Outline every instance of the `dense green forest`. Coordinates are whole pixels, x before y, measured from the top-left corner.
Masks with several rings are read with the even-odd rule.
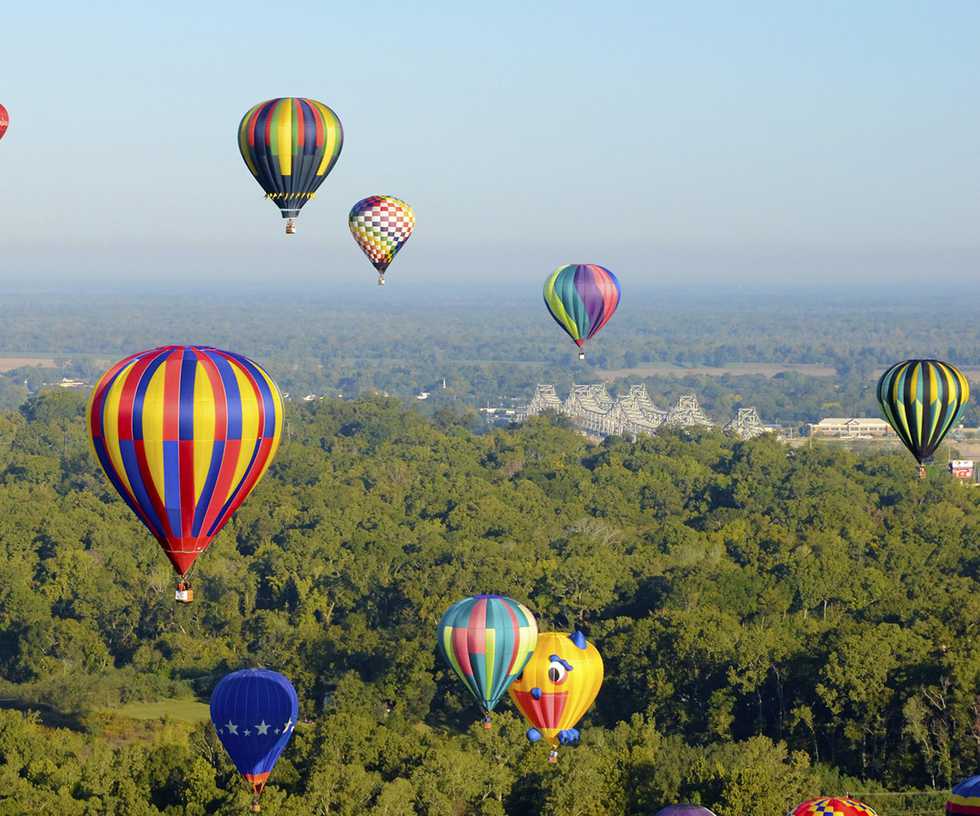
[[[876,415],[873,382],[887,365],[910,356],[936,356],[964,367],[980,367],[980,345],[974,297],[916,300],[913,304],[881,299],[743,292],[679,294],[627,290],[617,315],[589,347],[585,365],[575,360],[575,347],[550,319],[541,301],[539,281],[525,290],[440,292],[434,300],[428,292],[394,284],[382,291],[350,289],[261,295],[262,309],[255,309],[256,293],[218,294],[210,290],[163,299],[151,292],[142,297],[114,291],[73,299],[59,293],[1,297],[0,354],[49,356],[62,366],[60,370],[23,366],[0,374],[0,408],[15,408],[44,384],[68,375],[93,383],[109,364],[127,354],[168,342],[208,343],[246,353],[276,372],[278,384],[295,400],[308,394],[355,397],[381,391],[411,401],[422,390],[433,396],[415,406],[429,415],[443,407],[478,406],[528,399],[537,383],[555,383],[563,394],[574,382],[596,382],[603,371],[668,363],[688,367],[748,363],[819,364],[832,368],[833,376],[786,374],[777,376],[675,377],[635,375],[630,381],[645,380],[655,401],[667,405],[680,390],[697,392],[714,419],[723,425],[739,407],[756,406],[765,421],[790,424],[815,421],[827,415]],[[980,403],[975,401],[964,411],[963,422],[972,428],[980,425]],[[39,301],[46,303],[43,319],[39,319]]]
[[[83,394],[58,391],[33,396],[20,410],[0,415],[0,765],[0,814],[238,814],[248,802],[208,723],[133,721],[123,714],[136,701],[204,699],[224,672],[258,664],[287,673],[300,692],[302,720],[263,800],[268,814],[577,814],[648,814],[679,798],[699,801],[723,816],[777,816],[796,800],[823,792],[858,791],[885,816],[939,812],[946,786],[977,768],[980,751],[980,548],[980,493],[940,477],[920,482],[908,455],[861,456],[828,446],[791,450],[767,436],[743,443],[713,431],[590,444],[556,420],[540,418],[517,428],[474,435],[472,415],[442,410],[430,419],[385,398],[289,405],[283,446],[269,474],[195,567],[196,603],[175,607],[169,564],[114,493],[87,448]],[[507,594],[529,605],[544,629],[583,629],[604,655],[607,679],[593,710],[580,725],[583,742],[550,767],[508,702],[487,732],[464,690],[437,657],[433,630],[443,610],[457,598],[484,590]]]

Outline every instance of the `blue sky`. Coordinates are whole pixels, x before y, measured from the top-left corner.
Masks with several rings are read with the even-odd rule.
[[[604,262],[628,282],[725,282],[740,274],[781,283],[822,277],[870,281],[942,275],[974,281],[980,268],[980,2],[562,2],[474,4],[357,2],[95,3],[19,3],[3,10],[0,99],[11,112],[11,128],[0,146],[0,277],[6,281],[183,280],[309,282],[375,279],[346,230],[346,212],[356,199],[374,192],[396,194],[416,206],[418,231],[391,269],[391,281],[534,281],[536,287],[559,262]],[[345,146],[337,166],[299,221],[300,235],[286,240],[279,217],[242,164],[234,139],[238,120],[252,103],[278,95],[311,95],[334,107],[345,125]]]

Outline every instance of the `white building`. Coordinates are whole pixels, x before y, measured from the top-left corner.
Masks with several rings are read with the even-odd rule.
[[[866,439],[886,437],[894,432],[885,420],[876,418],[855,418],[831,417],[809,425],[810,436],[818,436],[851,439]]]

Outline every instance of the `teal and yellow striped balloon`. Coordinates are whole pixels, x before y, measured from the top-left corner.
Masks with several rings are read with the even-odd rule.
[[[877,388],[877,397],[886,419],[909,450],[921,465],[933,455],[969,398],[969,384],[963,374],[950,364],[935,359],[912,359],[893,365],[880,378]]]
[[[444,614],[438,626],[438,648],[444,659],[465,684],[485,713],[484,723],[489,724],[489,714],[529,660],[537,643],[538,633],[536,619],[525,606],[507,597],[496,595],[479,595],[456,602]]]

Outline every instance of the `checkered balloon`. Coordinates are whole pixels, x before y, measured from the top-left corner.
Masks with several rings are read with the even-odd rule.
[[[355,240],[377,270],[383,275],[395,256],[411,235],[415,226],[415,217],[413,209],[405,202],[392,196],[380,195],[372,195],[357,202],[350,211],[349,226]]]
[[[875,810],[861,802],[850,797],[834,797],[811,800],[803,803],[794,808],[787,816],[878,816]]]

